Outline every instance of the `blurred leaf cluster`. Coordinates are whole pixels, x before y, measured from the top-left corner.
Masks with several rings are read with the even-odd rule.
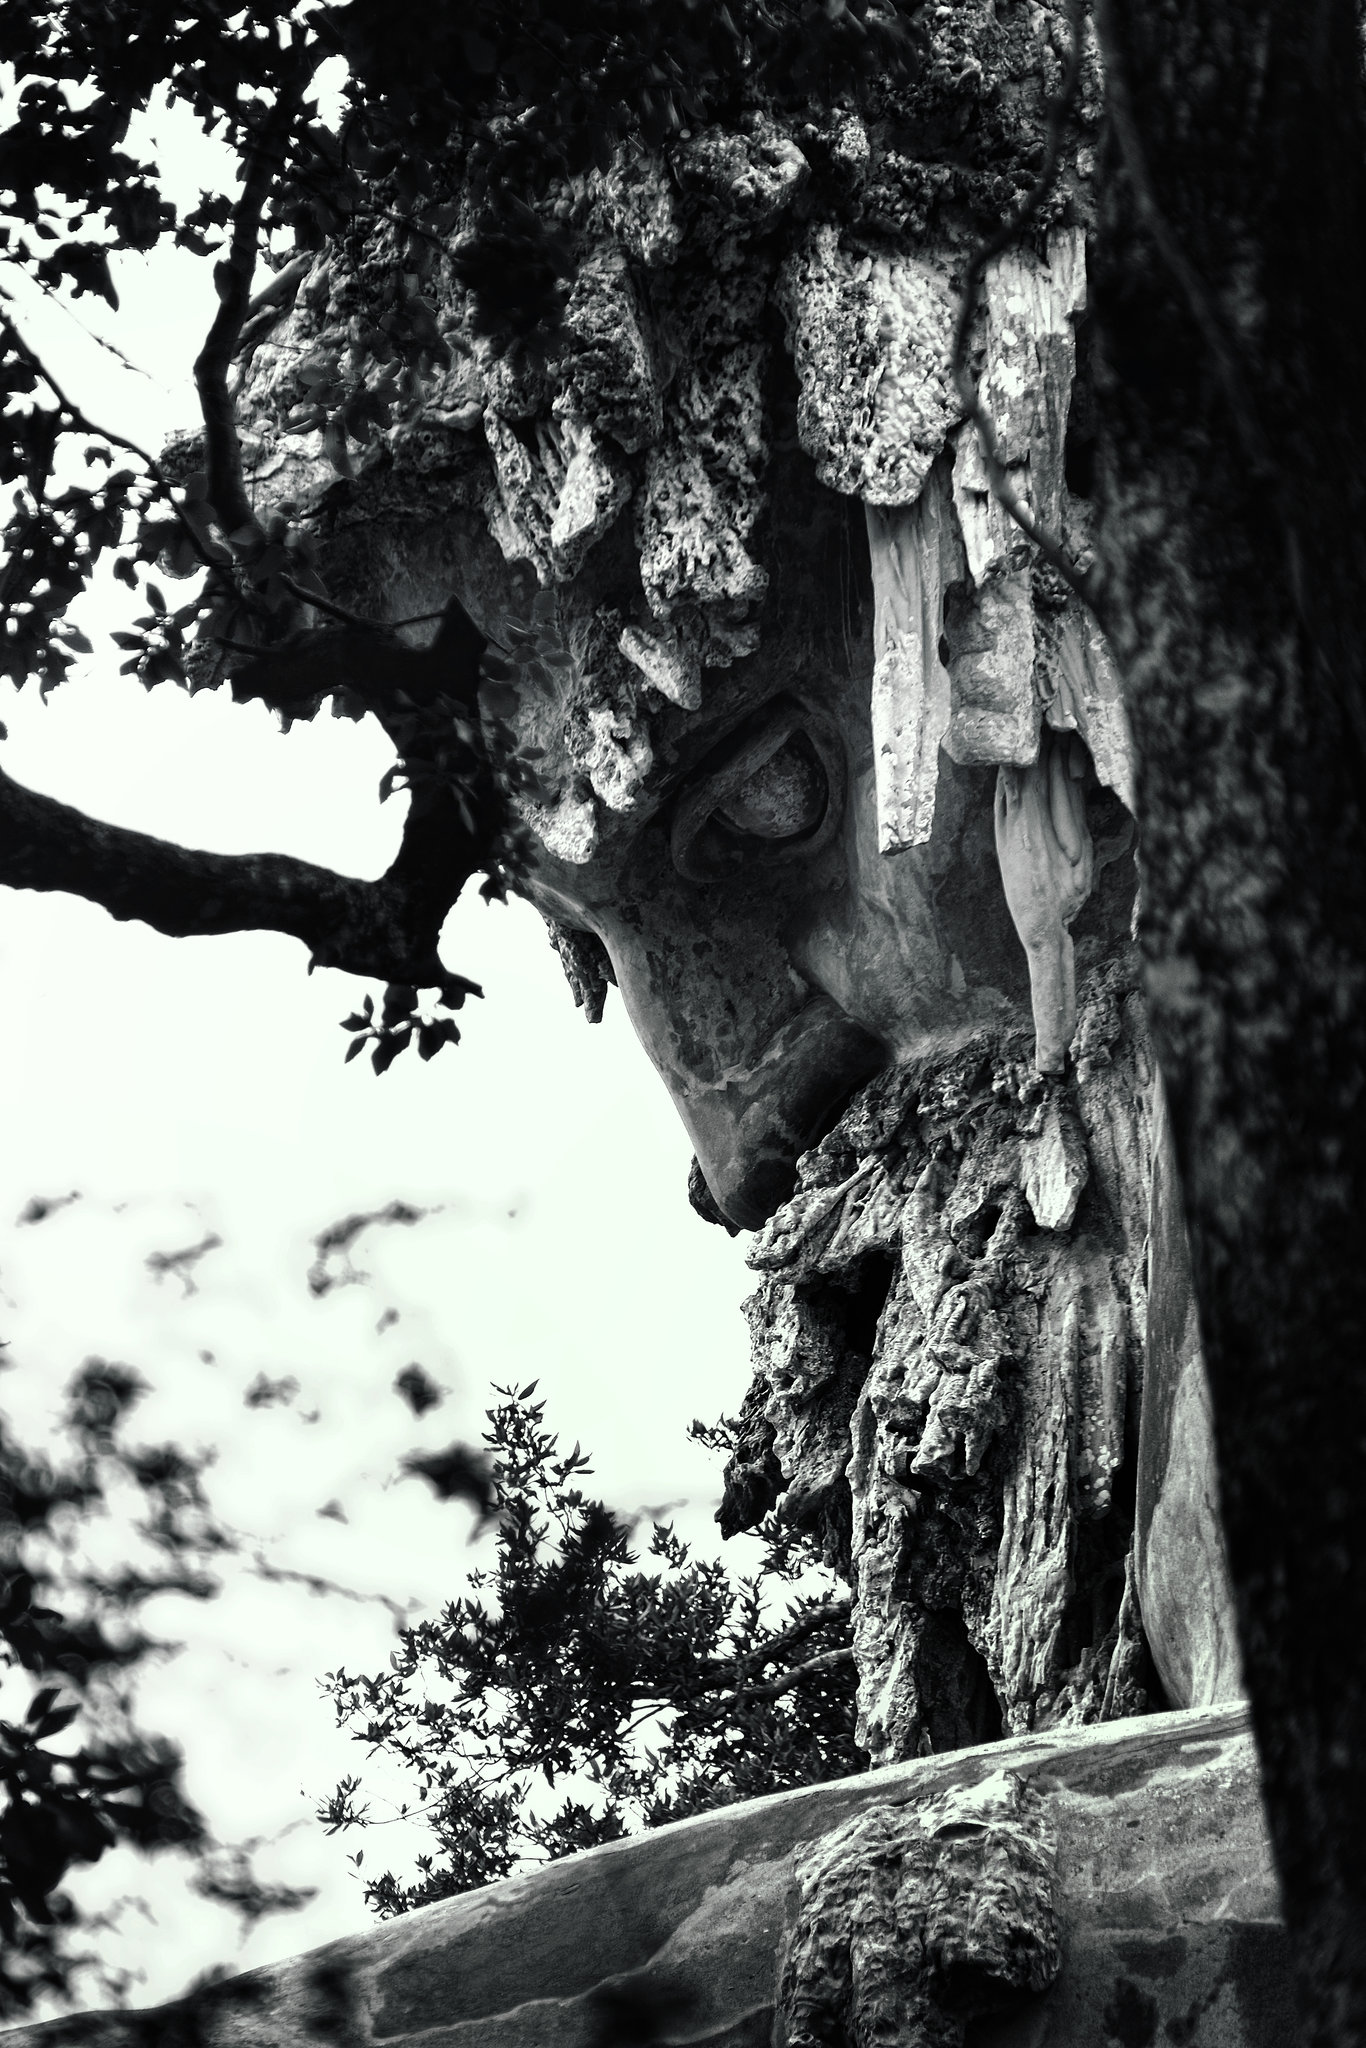
[[[68,1385],[58,1454],[27,1448],[0,1417],[0,2021],[18,2019],[44,1994],[68,2001],[93,1985],[120,2002],[128,1987],[90,1945],[102,1924],[81,1914],[63,1886],[72,1872],[124,1844],[150,1855],[176,1849],[191,1858],[189,1882],[205,1896],[224,1900],[247,1919],[302,1905],[310,1894],[257,1883],[244,1852],[217,1844],[182,1787],[182,1755],[174,1743],[140,1725],[135,1698],[139,1669],[172,1647],[148,1632],[140,1618],[147,1601],[167,1593],[205,1601],[220,1589],[212,1567],[236,1542],[214,1515],[202,1482],[209,1459],[168,1444],[129,1443],[124,1423],[147,1388],[126,1366],[92,1357]],[[132,1508],[134,1557],[100,1564],[97,1526]]]
[[[378,1074],[384,1072],[402,1052],[415,1045],[423,1062],[432,1059],[445,1043],[459,1043],[460,1029],[439,1003],[421,1004],[418,991],[412,984],[390,984],[384,991],[378,1015],[371,996],[365,996],[360,1010],[344,1019],[342,1028],[354,1035],[344,1057],[348,1063],[370,1046],[372,1068]]]

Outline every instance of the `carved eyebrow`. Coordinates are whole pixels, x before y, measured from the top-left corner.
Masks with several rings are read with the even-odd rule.
[[[724,771],[749,733],[766,733],[772,717],[791,711],[792,717],[789,733],[809,715],[801,702],[785,691],[771,696],[758,705],[739,710],[729,723],[719,729],[704,752],[682,764],[674,764],[649,785],[651,798],[659,804],[674,795],[680,788]],[[757,758],[753,766],[762,765]]]
[[[716,751],[721,757],[708,756],[693,773],[692,786],[678,806],[672,833],[676,849],[690,844],[717,806],[741,787],[780,750],[803,723],[803,708],[789,697],[774,698],[763,710],[772,713],[746,738],[743,727]]]

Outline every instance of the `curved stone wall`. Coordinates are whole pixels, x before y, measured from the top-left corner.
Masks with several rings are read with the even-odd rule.
[[[1225,1707],[1021,1738],[722,1809],[436,1905],[276,1967],[216,1985],[193,2004],[144,2014],[91,2015],[5,2033],[6,2048],[498,2048],[990,2048],[1282,2048],[1296,2036],[1287,1962],[1244,1711]]]

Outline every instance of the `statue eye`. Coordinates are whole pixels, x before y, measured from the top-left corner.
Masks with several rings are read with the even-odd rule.
[[[838,821],[843,796],[843,753],[837,737],[818,714],[784,696],[763,707],[708,758],[681,797],[674,813],[671,842],[675,867],[691,880],[708,880],[740,871],[750,864],[810,856],[826,844]]]
[[[731,794],[716,805],[712,818],[738,833],[771,841],[780,841],[810,834],[821,822],[828,799],[828,783],[820,761],[805,734],[797,733],[789,738]]]

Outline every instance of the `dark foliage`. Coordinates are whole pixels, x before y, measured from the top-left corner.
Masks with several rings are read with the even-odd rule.
[[[444,1401],[444,1391],[419,1363],[413,1362],[403,1368],[395,1378],[394,1389],[406,1403],[414,1415],[420,1417]]]
[[[562,1455],[531,1387],[502,1389],[489,1415],[481,1510],[498,1518],[497,1561],[435,1620],[403,1630],[389,1670],[370,1676],[337,1670],[324,1681],[339,1719],[368,1750],[399,1761],[416,1781],[413,1807],[435,1836],[436,1851],[419,1858],[419,1881],[406,1885],[388,1871],[366,1881],[366,1900],[383,1917],[499,1879],[524,1863],[546,1860],[734,1801],[857,1772],[865,1762],[853,1741],[854,1685],[848,1600],[827,1577],[818,1591],[798,1590],[823,1577],[798,1537],[768,1517],[759,1529],[760,1561],[752,1575],[733,1579],[720,1563],[695,1558],[670,1526],[653,1524],[642,1570],[629,1525],[576,1484],[591,1470],[579,1445]],[[329,1831],[372,1826],[359,1777],[347,1777],[319,1812]],[[441,1495],[469,1499],[472,1458],[463,1452],[458,1484]],[[786,1614],[775,1619],[771,1601],[786,1589]],[[728,1430],[698,1432],[724,1447]]]

